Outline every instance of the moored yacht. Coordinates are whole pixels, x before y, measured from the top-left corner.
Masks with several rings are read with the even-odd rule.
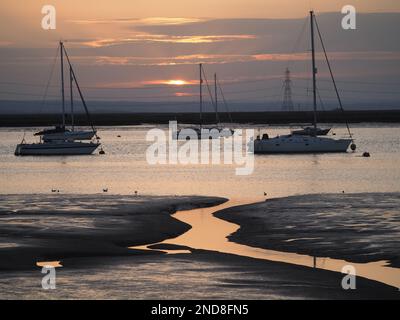
[[[318,33],[324,52],[334,86],[341,109],[343,109],[340,97],[336,85],[320,32],[313,11],[310,11],[310,17],[311,35],[312,57],[313,92],[313,116],[314,114],[313,126],[305,129],[291,132],[293,134],[279,136],[271,138],[265,133],[262,138],[258,137],[251,144],[250,149],[253,148],[254,153],[258,154],[275,153],[318,153],[341,152],[347,152],[350,146],[353,151],[357,148],[353,142],[351,133],[347,124],[347,127],[350,138],[340,139],[336,139],[329,137],[319,137],[322,135],[326,135],[331,129],[321,129],[317,127],[317,99],[316,76],[317,72],[315,54],[314,31],[315,24],[317,27]]]
[[[101,145],[95,129],[91,122],[91,130],[75,130],[74,121],[73,96],[73,84],[75,83],[87,116],[90,123],[90,117],[89,112],[78,83],[66,50],[62,42],[60,42],[61,72],[61,84],[62,106],[62,125],[59,125],[52,129],[48,129],[37,132],[33,135],[40,137],[40,143],[26,143],[24,139],[21,143],[17,145],[15,152],[15,156],[35,155],[39,156],[56,155],[90,155]],[[64,53],[69,66],[70,76],[70,86],[71,118],[71,130],[66,128],[65,102],[64,81]],[[90,142],[81,142],[85,140]],[[90,141],[95,138],[95,141]]]
[[[299,135],[284,135],[270,138],[265,133],[262,138],[258,137],[254,142],[254,152],[259,154],[278,153],[322,153],[343,152],[347,151],[352,142],[352,139],[334,139],[326,137]]]

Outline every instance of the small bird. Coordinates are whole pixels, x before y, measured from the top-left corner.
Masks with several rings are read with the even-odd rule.
[[[107,193],[108,192],[108,188],[104,188],[103,191],[105,193]]]
[[[344,194],[345,192],[343,189],[342,193]]]
[[[138,191],[136,190],[135,192],[135,196],[137,196],[138,195]]]
[[[267,196],[267,194],[268,193],[264,192],[264,196]]]
[[[58,191],[56,189],[52,189],[51,192],[54,193]]]

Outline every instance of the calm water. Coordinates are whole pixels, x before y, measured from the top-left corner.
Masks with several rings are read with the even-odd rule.
[[[255,172],[249,176],[235,176],[236,165],[149,165],[146,160],[145,151],[151,143],[145,141],[145,134],[154,126],[140,126],[116,128],[100,128],[99,132],[107,155],[99,155],[75,157],[15,157],[13,153],[16,145],[23,138],[24,129],[0,129],[0,194],[21,193],[49,193],[54,187],[64,193],[100,193],[105,186],[113,194],[130,194],[137,190],[142,194],[210,195],[227,197],[245,201],[259,199],[266,191],[270,197],[322,192],[365,192],[400,191],[400,125],[391,126],[372,124],[352,126],[358,149],[356,153],[315,155],[279,155],[255,156]],[[288,128],[276,127],[268,130],[269,135],[287,133]],[[34,127],[25,130],[27,141],[33,142]],[[345,133],[344,127],[334,127],[338,137]],[[370,151],[371,158],[361,158],[362,151]]]

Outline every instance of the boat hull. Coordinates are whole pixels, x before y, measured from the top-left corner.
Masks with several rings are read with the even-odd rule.
[[[347,151],[352,141],[351,139],[337,139],[315,137],[297,136],[289,136],[285,137],[278,137],[270,139],[258,139],[254,141],[254,154],[265,154],[292,153],[296,154],[301,153],[343,153]]]
[[[68,143],[48,143],[26,144],[21,144],[17,145],[15,152],[15,156],[48,156],[71,155],[89,155],[93,153],[97,149],[100,144],[96,143],[66,142]]]

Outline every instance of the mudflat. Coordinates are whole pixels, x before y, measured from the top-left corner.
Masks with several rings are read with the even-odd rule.
[[[240,225],[240,229],[228,237],[231,241],[255,247],[322,257],[327,257],[361,263],[380,261],[388,261],[391,266],[400,268],[400,193],[373,193],[341,194],[319,194],[294,196],[272,199],[268,199],[264,202],[230,208],[217,212],[216,216],[220,218]]]
[[[222,203],[227,200],[222,198],[189,196],[175,197],[150,196],[90,195],[71,195],[61,194],[49,195],[40,194],[36,195],[0,195],[0,270],[10,270],[34,268],[38,261],[60,260],[70,257],[111,256],[120,255],[151,254],[155,253],[129,249],[128,247],[157,242],[179,235],[190,229],[190,226],[171,217],[175,211],[201,207],[213,206]]]

